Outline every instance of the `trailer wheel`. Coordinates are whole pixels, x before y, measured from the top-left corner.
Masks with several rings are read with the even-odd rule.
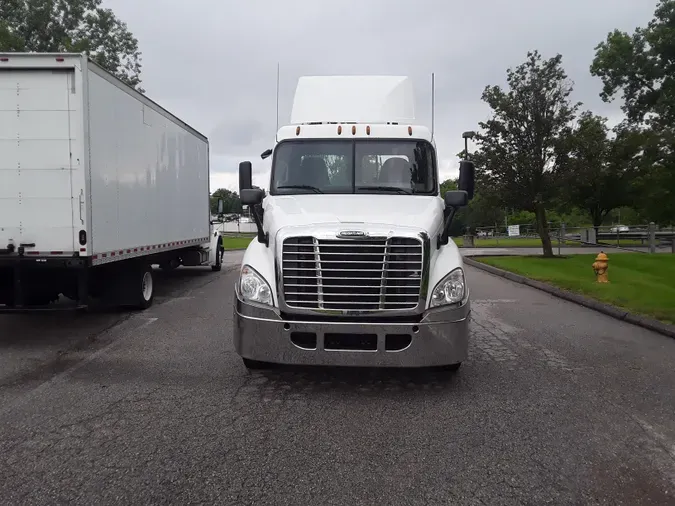
[[[130,277],[128,286],[130,298],[134,301],[131,307],[142,310],[149,308],[153,304],[154,298],[154,280],[152,268],[150,264],[144,264],[133,273]]]

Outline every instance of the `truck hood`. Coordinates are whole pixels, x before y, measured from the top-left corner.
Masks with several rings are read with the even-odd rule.
[[[265,228],[273,235],[280,229],[287,226],[299,226],[329,224],[362,224],[385,225],[421,229],[432,235],[442,225],[444,202],[437,196],[374,194],[356,195],[302,194],[304,195],[267,196],[263,204],[265,212]]]

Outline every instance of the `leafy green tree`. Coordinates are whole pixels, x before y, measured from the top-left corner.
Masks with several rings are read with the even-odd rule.
[[[505,220],[505,212],[504,208],[495,203],[495,199],[490,195],[489,188],[482,191],[477,191],[474,197],[468,206],[471,214],[472,227],[491,227],[504,225]]]
[[[111,9],[102,8],[102,0],[1,0],[0,5],[0,51],[45,52],[82,52],[88,54],[92,60],[131,86],[143,91],[139,86],[141,67],[138,41],[127,28],[126,24],[117,18]]]
[[[489,196],[489,192],[478,183],[475,191],[474,198],[470,201],[468,206],[459,210],[454,217],[450,230],[452,236],[462,235],[466,231],[467,221],[467,214],[470,213],[472,226],[493,226],[504,222],[504,210],[494,205],[493,201]],[[447,179],[441,183],[440,187],[441,191],[441,197],[443,197],[447,191],[458,189],[458,179]]]
[[[447,179],[440,184],[440,194],[441,198],[444,198],[445,194],[449,191],[457,190],[458,188],[458,179]]]
[[[643,28],[637,28],[632,35],[616,30],[609,33],[605,41],[596,46],[596,53],[590,73],[601,78],[603,83],[602,99],[608,102],[620,94],[623,101],[622,109],[626,115],[628,124],[644,129],[646,136],[642,172],[636,187],[641,190],[640,203],[644,214],[655,221],[672,221],[675,217],[675,152],[672,148],[675,143],[675,55],[675,0],[660,0],[655,10],[653,19]]]
[[[479,171],[481,184],[488,188],[501,207],[526,210],[535,213],[544,256],[553,256],[546,210],[558,192],[559,155],[571,130],[570,124],[580,104],[572,104],[569,98],[573,88],[562,66],[562,55],[544,61],[538,51],[528,52],[526,61],[514,69],[507,69],[508,90],[504,90],[499,86],[487,86],[481,97],[492,109],[492,118],[480,124],[481,129],[476,138],[480,152],[473,156]]]
[[[211,214],[216,215],[218,211],[218,200],[223,199],[223,214],[242,213],[242,206],[240,198],[237,192],[234,192],[224,188],[220,188],[213,192],[210,199]]]
[[[568,137],[565,152],[559,159],[559,163],[564,167],[560,179],[564,201],[582,209],[589,214],[592,224],[596,229],[603,224],[605,218],[612,210],[632,204],[634,197],[634,182],[638,174],[639,156],[642,151],[643,136],[630,128],[618,128],[615,137],[611,139],[606,119],[587,111],[582,113],[572,134]]]
[[[508,223],[516,225],[522,225],[526,227],[533,226],[531,227],[536,227],[537,222],[537,218],[534,212],[527,211],[523,210],[518,210],[508,214]],[[555,212],[552,212],[551,215],[555,215]]]
[[[450,236],[459,236],[464,233],[466,225],[465,209],[460,209],[454,216],[449,231]],[[451,178],[440,183],[440,197],[443,198],[448,191],[458,190],[458,178],[453,179]]]

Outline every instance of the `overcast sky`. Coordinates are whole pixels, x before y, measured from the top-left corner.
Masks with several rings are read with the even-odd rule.
[[[209,137],[211,146],[211,190],[224,186],[236,191],[238,162],[252,160],[255,184],[268,187],[269,159],[263,162],[258,155],[274,143],[276,119],[276,81],[277,61],[281,69],[280,104],[280,125],[289,120],[293,94],[299,75],[382,74],[411,76],[416,93],[418,122],[429,125],[431,116],[430,73],[436,73],[436,135],[442,179],[456,175],[458,161],[455,156],[463,147],[461,132],[477,128],[477,122],[489,117],[489,110],[479,98],[486,84],[504,84],[506,69],[524,62],[528,50],[539,49],[546,59],[560,52],[569,77],[575,82],[574,99],[615,121],[620,115],[617,104],[603,104],[598,95],[602,84],[588,72],[597,45],[614,27],[631,32],[638,26],[645,26],[651,18],[658,0],[336,0],[236,1],[227,0],[104,0],[104,4],[114,10],[138,39],[143,56],[143,85],[147,95]]]

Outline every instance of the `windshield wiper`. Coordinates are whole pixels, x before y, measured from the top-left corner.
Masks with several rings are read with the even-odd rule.
[[[283,186],[278,186],[277,189],[305,189],[314,191],[316,193],[324,193],[319,188],[309,185],[285,185]]]
[[[385,191],[392,192],[396,192],[402,194],[412,194],[412,191],[407,190],[403,188],[392,186],[358,186],[354,189],[359,190]]]

